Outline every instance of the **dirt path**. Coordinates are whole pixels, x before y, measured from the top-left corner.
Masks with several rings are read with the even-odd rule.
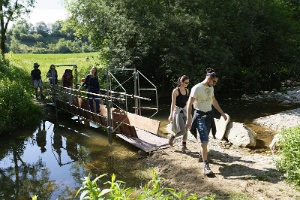
[[[210,163],[211,168],[215,174],[212,178],[203,175],[203,162],[198,163],[199,152],[199,142],[191,136],[188,141],[188,147],[192,152],[187,154],[181,153],[181,148],[180,141],[176,143],[174,147],[156,151],[153,155],[143,160],[148,163],[147,164],[155,169],[159,176],[165,178],[165,186],[171,187],[183,191],[190,193],[196,193],[198,197],[202,197],[207,194],[215,194],[217,199],[233,199],[233,194],[240,196],[245,195],[242,199],[253,199],[272,200],[276,199],[281,200],[300,199],[300,191],[298,191],[291,186],[285,183],[283,179],[283,174],[276,169],[274,159],[271,153],[257,153],[248,149],[242,149],[227,145],[219,140],[210,139],[209,147],[210,151],[209,156]]]

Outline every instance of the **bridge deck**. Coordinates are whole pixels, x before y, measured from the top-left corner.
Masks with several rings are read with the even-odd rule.
[[[154,151],[158,149],[165,148],[169,148],[168,139],[157,135],[160,123],[159,121],[131,113],[118,109],[113,108],[111,111],[112,124],[115,134],[122,139],[139,148],[146,152]],[[73,104],[70,104],[63,101],[57,100],[56,106],[60,109],[81,117],[88,121],[92,121],[103,127],[107,127],[107,110],[104,104],[100,104],[100,110],[101,114],[97,114],[89,111],[88,104],[88,100],[84,99],[73,96]]]

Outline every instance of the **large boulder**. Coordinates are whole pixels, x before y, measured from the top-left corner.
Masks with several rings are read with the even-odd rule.
[[[254,124],[255,123],[262,126],[267,127],[275,131],[279,132],[283,130],[283,129],[295,127],[300,126],[300,108],[297,109],[289,110],[272,115],[267,116],[265,117],[261,117],[254,120]],[[278,149],[278,143],[280,139],[280,134],[276,134],[273,139],[270,145],[269,146],[272,152],[272,153]]]
[[[225,138],[234,145],[240,147],[255,147],[256,145],[256,140],[257,136],[255,132],[242,123],[234,122],[230,122],[227,127]]]
[[[265,117],[261,117],[254,120],[254,124],[255,123],[262,126],[267,127],[275,131],[279,132],[283,130],[283,129],[295,127],[300,125],[300,108],[297,109],[289,110],[272,115],[267,116]]]

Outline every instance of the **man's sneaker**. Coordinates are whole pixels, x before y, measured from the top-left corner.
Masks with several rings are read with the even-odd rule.
[[[173,134],[169,139],[169,145],[172,146],[173,146],[175,137]]]
[[[191,151],[185,146],[187,145],[183,145],[182,148],[182,152],[185,153],[190,153]]]
[[[213,173],[209,166],[209,163],[207,162],[205,162],[204,167],[204,175],[212,175]]]

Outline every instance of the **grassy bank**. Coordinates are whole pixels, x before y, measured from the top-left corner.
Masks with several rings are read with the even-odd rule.
[[[32,85],[30,74],[33,67],[33,63],[38,62],[40,65],[40,69],[42,73],[42,79],[45,85],[48,81],[46,75],[49,69],[50,65],[64,65],[68,64],[72,65],[76,65],[79,73],[79,77],[84,76],[89,68],[94,65],[100,66],[101,63],[97,53],[60,54],[14,54],[10,53],[5,55],[6,61],[2,59],[0,61],[0,85],[1,89],[0,94],[0,134],[10,132],[14,132],[14,130],[22,128],[34,123],[38,123],[42,116],[41,108],[37,106],[34,100],[34,89]],[[58,74],[58,79],[61,79],[63,73],[66,68],[57,68]]]
[[[100,66],[102,64],[98,56],[98,53],[94,52],[92,53],[85,53],[63,54],[14,54],[12,53],[6,54],[6,59],[8,59],[10,63],[23,69],[30,74],[30,73],[33,68],[33,63],[38,62],[40,65],[39,69],[40,69],[42,73],[42,79],[44,82],[48,82],[46,75],[49,69],[50,65],[54,64],[55,65],[77,65],[79,73],[85,73],[86,69],[94,65]],[[63,73],[65,68],[57,68],[58,74],[59,74],[58,78],[60,79]]]

